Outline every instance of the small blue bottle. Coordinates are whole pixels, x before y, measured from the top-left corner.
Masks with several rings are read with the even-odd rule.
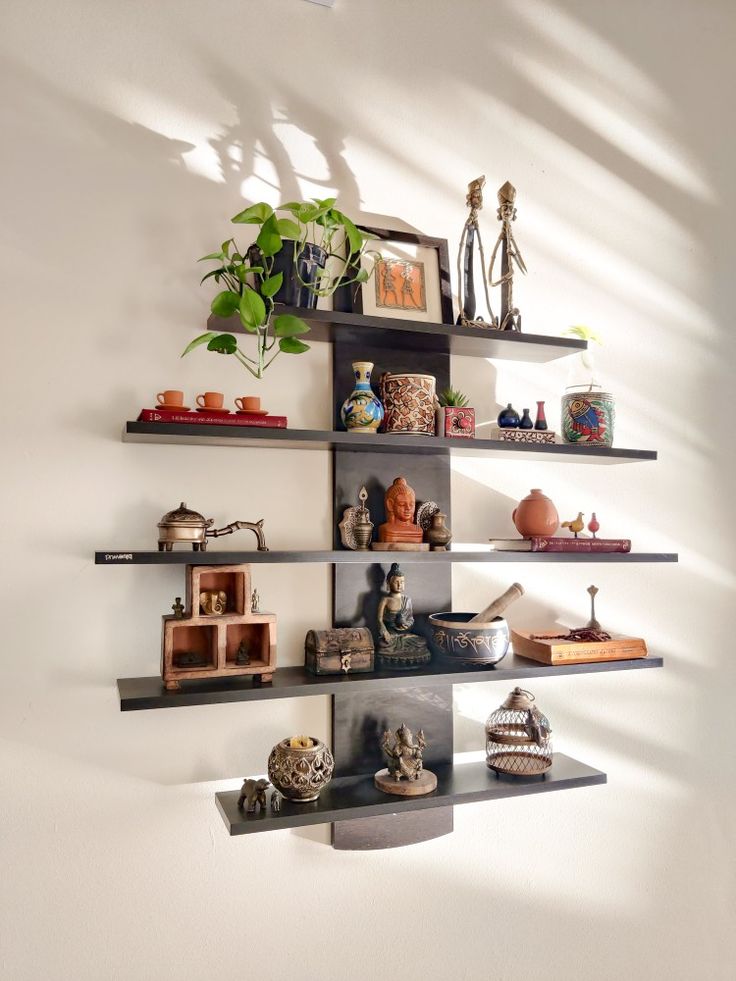
[[[504,409],[499,413],[497,421],[500,428],[518,428],[521,420],[518,414],[513,408],[512,404],[508,403],[505,409]]]

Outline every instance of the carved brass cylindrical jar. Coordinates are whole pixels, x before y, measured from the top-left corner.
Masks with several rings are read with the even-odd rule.
[[[268,762],[268,774],[272,784],[287,800],[298,802],[314,801],[332,778],[334,767],[334,760],[328,747],[320,740],[315,737],[308,737],[309,745],[293,745],[295,739],[287,738],[279,742],[272,750]]]

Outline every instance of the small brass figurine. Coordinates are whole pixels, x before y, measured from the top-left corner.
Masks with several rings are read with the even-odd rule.
[[[274,814],[277,814],[281,812],[281,803],[283,798],[279,792],[274,788],[271,794],[270,803],[271,809]]]
[[[236,651],[236,656],[235,663],[239,666],[246,666],[250,665],[250,656],[248,643],[243,638],[240,642]]]
[[[246,813],[250,814],[255,813],[257,804],[261,812],[265,812],[267,804],[266,797],[266,789],[270,786],[270,782],[263,778],[256,780],[248,778],[243,783],[237,805],[239,809],[243,810],[243,804],[247,801]]]
[[[184,606],[181,602],[181,597],[175,597],[175,602],[171,607],[174,613],[175,619],[183,619],[184,610]]]
[[[205,615],[219,616],[225,613],[227,608],[227,593],[223,590],[202,590],[200,593],[200,604],[202,611]]]
[[[358,493],[360,504],[356,506],[352,506],[345,509],[342,520],[339,525],[341,541],[344,546],[352,550],[368,550],[372,539],[373,524],[370,519],[370,512],[366,505],[368,493],[364,485]]]
[[[412,600],[404,593],[405,581],[404,575],[397,563],[393,563],[386,578],[389,593],[381,598],[377,612],[377,623],[379,639],[377,651],[381,667],[397,670],[409,670],[418,668],[430,662],[431,654],[424,638],[411,632],[414,621]]]
[[[252,592],[251,599],[251,613],[257,613],[261,612],[259,608],[260,600],[258,590],[254,588]]]
[[[500,233],[492,254],[488,276],[491,287],[501,286],[501,304],[499,330],[521,330],[521,316],[518,308],[514,306],[513,291],[514,263],[522,273],[526,274],[527,270],[511,229],[511,223],[516,220],[517,213],[515,207],[516,189],[508,180],[498,191],[498,203],[497,215],[502,224]],[[501,276],[497,281],[493,281],[493,271],[499,247],[501,248]]]
[[[485,271],[485,259],[478,215],[483,206],[483,188],[485,184],[485,176],[481,176],[469,183],[466,199],[466,204],[470,210],[462,232],[457,261],[459,292],[461,307],[457,323],[463,326],[498,328],[498,320],[493,314]],[[488,323],[481,317],[476,318],[476,300],[474,282],[474,250],[476,236],[478,242],[486,304],[490,318]]]
[[[417,734],[416,741],[412,732],[407,725],[403,723],[394,734],[388,731],[384,732],[381,741],[381,748],[388,761],[388,767],[376,773],[374,779],[376,787],[386,793],[404,796],[417,796],[426,794],[437,788],[437,777],[423,768],[423,752],[426,746],[426,742],[422,728]],[[407,781],[402,784],[402,779]]]

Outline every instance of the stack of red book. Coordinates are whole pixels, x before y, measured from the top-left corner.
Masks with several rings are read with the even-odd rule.
[[[207,425],[220,425],[250,427],[287,428],[287,417],[265,414],[238,412],[216,412],[177,410],[156,408],[141,410],[137,422],[156,422]]]

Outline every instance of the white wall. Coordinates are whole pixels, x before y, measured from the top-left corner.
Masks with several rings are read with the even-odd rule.
[[[2,588],[0,976],[9,981],[343,978],[689,981],[733,978],[734,659],[728,622],[734,600],[732,400],[734,276],[733,4],[727,0],[665,2],[338,0],[333,11],[295,0],[138,3],[28,0],[2,10],[2,222],[3,569]],[[487,175],[486,241],[496,233],[493,192],[508,177],[519,187],[517,235],[530,272],[517,289],[527,331],[558,334],[570,323],[588,323],[606,337],[602,366],[619,401],[618,444],[658,448],[658,464],[599,467],[460,460],[454,474],[453,530],[464,541],[510,532],[509,504],[539,485],[568,513],[597,511],[605,533],[632,536],[638,549],[679,550],[680,566],[457,568],[455,606],[473,609],[517,574],[529,591],[517,623],[582,622],[588,583],[600,585],[599,616],[615,629],[642,632],[667,661],[665,670],[539,681],[533,690],[553,722],[557,747],[609,772],[608,787],[457,808],[454,836],[395,852],[336,853],[327,846],[327,829],[228,839],[212,794],[263,768],[269,746],[290,731],[328,732],[326,698],[120,714],[113,680],[157,671],[160,619],[183,584],[177,569],[94,567],[94,548],[150,547],[159,515],[182,499],[220,521],[264,517],[271,547],[328,547],[329,461],[320,453],[123,445],[120,424],[163,387],[223,388],[231,397],[254,390],[234,364],[200,352],[182,363],[177,354],[206,318],[209,292],[198,287],[194,259],[228,236],[228,218],[247,201],[335,191],[353,216],[393,216],[455,245],[465,214],[465,185],[481,172]],[[329,620],[329,569],[274,567],[257,571],[259,592],[279,616],[280,664],[299,663],[304,630]],[[566,366],[497,365],[458,357],[452,372],[488,420],[502,403],[547,398],[552,421]],[[317,344],[305,357],[276,364],[262,384],[264,399],[300,426],[329,424],[329,346]],[[510,686],[491,683],[456,688],[457,743],[465,754],[482,749],[482,721]]]

